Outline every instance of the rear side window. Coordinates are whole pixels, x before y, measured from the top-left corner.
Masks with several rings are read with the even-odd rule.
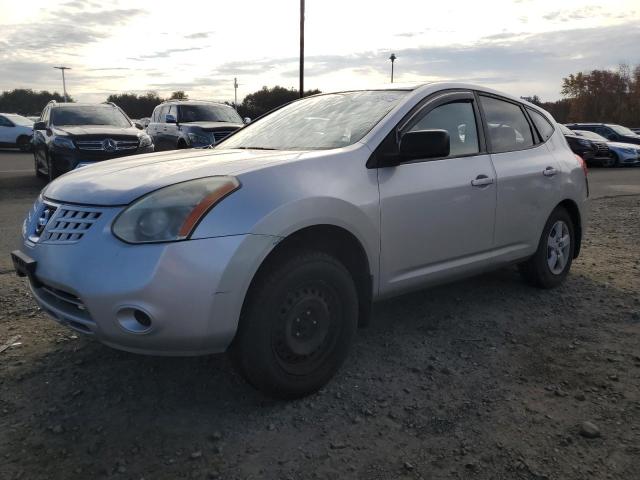
[[[440,129],[445,130],[449,133],[450,141],[450,157],[478,154],[479,150],[478,137],[476,123],[473,106],[471,102],[456,102],[442,105],[435,108],[428,113],[414,124],[410,131],[434,129]]]
[[[554,128],[550,122],[541,114],[534,110],[529,108],[527,109],[534,124],[544,143],[553,135]]]
[[[489,139],[492,153],[498,153],[524,149],[534,146],[533,138],[530,126],[520,106],[514,103],[490,97],[480,96],[480,98],[488,128]]]

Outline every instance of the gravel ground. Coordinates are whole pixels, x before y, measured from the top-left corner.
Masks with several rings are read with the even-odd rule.
[[[513,268],[377,304],[372,325],[361,330],[351,356],[336,378],[319,394],[291,403],[268,400],[247,386],[232,370],[225,356],[190,358],[153,358],[118,352],[56,325],[34,306],[24,281],[9,273],[0,274],[0,345],[11,339],[17,344],[0,353],[0,479],[133,479],[218,478],[231,479],[396,478],[559,479],[638,479],[640,458],[640,195],[592,200],[592,217],[583,250],[564,286],[549,292],[526,287]]]

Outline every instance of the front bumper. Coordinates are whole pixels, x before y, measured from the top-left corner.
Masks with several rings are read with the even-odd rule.
[[[243,301],[253,275],[264,258],[279,238],[261,235],[237,235],[159,244],[131,245],[118,241],[110,232],[111,224],[120,209],[104,209],[101,219],[75,243],[41,243],[25,240],[21,251],[37,262],[29,280],[30,287],[37,302],[55,320],[82,333],[87,334],[112,347],[132,352],[157,355],[193,355],[221,352],[227,348],[235,334]],[[134,310],[146,313],[151,321],[148,329],[130,328]]]
[[[121,158],[126,156],[150,153],[154,153],[154,144],[148,146],[139,148],[134,151],[114,152],[110,153],[104,152],[94,152],[76,149],[68,149],[57,147],[53,147],[51,153],[52,159],[59,172],[65,173],[79,167],[90,165],[99,162],[116,158]]]

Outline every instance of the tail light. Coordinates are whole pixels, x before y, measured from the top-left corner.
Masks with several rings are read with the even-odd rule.
[[[588,168],[586,163],[583,158],[579,155],[575,154],[575,156],[583,170],[585,177],[588,175]]]

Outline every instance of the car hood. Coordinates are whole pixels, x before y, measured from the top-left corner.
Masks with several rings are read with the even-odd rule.
[[[137,136],[141,131],[134,127],[125,127],[127,128],[101,125],[94,126],[55,126],[54,128],[57,133],[61,133],[73,136],[96,135],[108,137],[109,136],[130,135]]]
[[[282,151],[194,149],[139,155],[116,159],[77,169],[62,176],[49,184],[42,193],[46,198],[57,202],[107,206],[125,205],[145,194],[162,187],[189,180],[208,176],[225,175],[233,175],[262,168],[266,165],[298,159],[302,152],[286,152]]]
[[[243,126],[242,124],[231,123],[227,122],[182,122],[181,125],[200,128],[204,130],[223,129],[237,129]]]
[[[617,148],[630,148],[635,150],[639,148],[640,148],[640,146],[636,144],[619,142],[609,142],[606,144],[610,147]]]

